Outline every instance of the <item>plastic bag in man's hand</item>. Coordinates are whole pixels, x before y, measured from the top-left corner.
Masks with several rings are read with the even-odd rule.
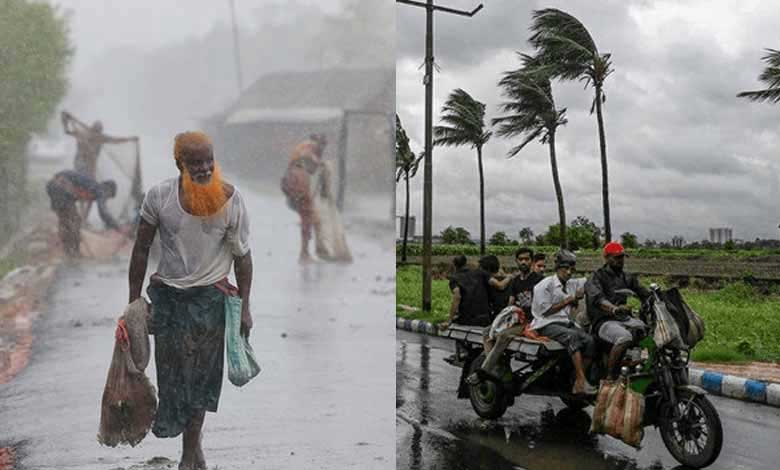
[[[228,370],[228,377],[231,383],[239,387],[244,385],[260,373],[260,368],[254,356],[253,350],[247,339],[240,333],[242,303],[240,297],[234,296],[225,296],[225,318],[226,322],[225,337],[227,354]]]

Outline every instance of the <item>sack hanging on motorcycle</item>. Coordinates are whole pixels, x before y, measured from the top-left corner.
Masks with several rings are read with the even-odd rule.
[[[674,310],[674,316],[677,321],[683,340],[691,350],[697,343],[703,339],[705,332],[705,327],[703,319],[684,301],[678,289],[674,288],[666,291],[664,295],[666,303],[670,306],[670,310]]]
[[[655,330],[653,336],[654,342],[659,349],[668,346],[680,349],[685,347],[677,322],[667,308],[664,302],[656,302],[652,305],[656,315]]]
[[[645,404],[645,400],[643,395],[635,391],[629,386],[626,390],[624,410],[622,435],[620,437],[623,442],[634,447],[638,448],[643,438],[644,433],[643,426],[643,419]]]

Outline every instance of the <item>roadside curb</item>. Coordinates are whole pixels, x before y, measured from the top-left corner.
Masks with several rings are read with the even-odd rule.
[[[776,407],[780,407],[780,384],[771,383],[692,368],[688,370],[691,384],[702,388],[714,395]],[[439,331],[437,326],[429,322],[421,320],[414,320],[396,317],[396,328],[406,331],[434,336],[439,336]]]

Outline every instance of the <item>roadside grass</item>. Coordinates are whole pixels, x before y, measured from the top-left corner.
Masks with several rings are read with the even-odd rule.
[[[705,320],[706,332],[705,337],[694,349],[692,360],[703,362],[738,362],[757,361],[780,362],[780,293],[774,288],[767,294],[762,294],[758,289],[741,282],[734,282],[716,290],[705,290],[693,288],[681,289],[682,294],[686,301]],[[397,267],[397,317],[426,320],[435,323],[446,321],[449,315],[450,295],[447,280],[434,280],[432,287],[432,312],[425,314],[421,311],[410,312],[399,308],[398,303],[421,308],[421,267],[416,265]],[[665,287],[663,278],[651,278],[656,282]],[[643,284],[647,284],[652,280],[643,278]]]

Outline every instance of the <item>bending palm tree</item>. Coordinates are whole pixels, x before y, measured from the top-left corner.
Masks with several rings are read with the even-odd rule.
[[[527,55],[521,55],[524,67],[518,70],[506,72],[498,85],[503,88],[502,95],[510,100],[500,105],[500,110],[508,115],[493,120],[493,125],[497,125],[497,135],[505,137],[524,136],[524,140],[509,151],[509,157],[513,157],[532,141],[539,138],[542,144],[548,144],[553,179],[558,205],[560,230],[561,248],[567,248],[566,220],[563,196],[558,173],[555,140],[557,128],[567,122],[565,115],[566,109],[556,109],[552,94],[550,79],[541,68],[537,68],[535,59]]]
[[[441,121],[446,125],[434,126],[434,137],[433,145],[440,146],[456,146],[469,145],[477,150],[480,188],[480,254],[485,255],[485,224],[484,195],[484,179],[482,159],[482,149],[485,143],[490,139],[492,132],[486,131],[484,119],[486,105],[473,98],[462,89],[456,89],[451,93],[442,109]]]
[[[571,15],[556,9],[535,10],[533,16],[531,44],[539,50],[537,56],[551,78],[560,78],[566,80],[578,79],[595,88],[595,94],[590,111],[591,115],[595,109],[597,118],[601,157],[604,224],[606,241],[611,241],[611,231],[606,143],[602,110],[602,105],[606,99],[603,89],[604,80],[613,72],[610,59],[611,53],[600,54],[594,40],[581,22]]]
[[[770,49],[766,49],[766,55],[761,59],[768,64],[768,65],[760,75],[759,80],[767,84],[768,88],[762,90],[750,91],[739,92],[736,97],[746,98],[752,101],[760,102],[769,101],[773,103],[780,103],[780,50]]]
[[[418,169],[420,161],[425,153],[421,153],[420,157],[416,157],[409,147],[409,140],[401,124],[399,117],[396,114],[396,170],[397,168],[396,182],[400,181],[403,176],[405,180],[406,197],[405,204],[405,209],[404,230],[402,246],[402,263],[405,263],[407,259],[407,247],[409,218],[409,182],[410,178],[414,177]]]

